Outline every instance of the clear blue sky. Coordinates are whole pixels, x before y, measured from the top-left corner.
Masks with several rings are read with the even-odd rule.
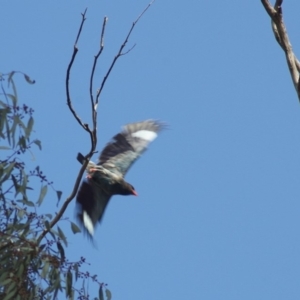
[[[272,35],[269,18],[260,1],[165,1],[157,0],[135,28],[128,45],[137,44],[133,51],[119,60],[106,85],[99,108],[99,151],[124,124],[149,118],[159,119],[167,122],[171,128],[163,132],[141,159],[131,169],[126,178],[137,190],[139,197],[115,197],[111,200],[102,224],[97,229],[95,237],[99,249],[93,248],[82,234],[73,235],[66,220],[60,223],[69,239],[68,256],[75,260],[84,255],[91,264],[86,270],[99,275],[99,280],[107,283],[114,300],[190,299],[223,300],[283,299],[294,300],[300,297],[300,106],[289,75],[284,55]],[[21,78],[16,81],[20,99],[35,109],[36,136],[42,140],[43,151],[34,150],[36,161],[65,197],[70,193],[80,167],[76,160],[76,152],[88,153],[89,138],[72,117],[66,105],[65,86],[65,72],[70,59],[82,12],[88,7],[87,18],[79,44],[79,51],[71,76],[71,89],[73,104],[85,123],[90,121],[90,107],[88,85],[93,56],[98,50],[100,31],[104,15],[109,17],[105,39],[105,51],[100,60],[95,78],[99,82],[134,20],[146,5],[148,1],[2,1],[0,14],[1,20],[1,72],[21,69],[37,81],[33,86],[26,85]],[[283,12],[294,49],[299,53],[299,19],[300,3],[284,1]],[[55,193],[49,192],[42,210],[53,212],[57,210]],[[74,220],[74,201],[67,210],[66,216]],[[97,287],[90,283],[90,295],[97,295]]]

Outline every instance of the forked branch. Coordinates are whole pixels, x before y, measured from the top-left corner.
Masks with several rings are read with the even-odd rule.
[[[152,0],[133,23],[126,37],[117,54],[114,58],[107,72],[102,81],[101,85],[96,94],[96,100],[94,100],[93,91],[93,85],[94,75],[98,60],[104,48],[104,37],[106,25],[108,18],[105,17],[102,25],[102,29],[100,39],[100,46],[97,55],[95,55],[90,78],[90,85],[89,89],[92,113],[92,122],[93,126],[91,130],[87,123],[83,123],[81,119],[76,112],[73,107],[70,94],[69,82],[71,69],[72,67],[78,51],[78,46],[77,46],[86,17],[87,8],[82,14],[82,18],[75,42],[71,59],[67,69],[66,78],[66,86],[67,104],[74,117],[83,129],[89,133],[91,141],[91,147],[89,152],[86,156],[78,175],[72,191],[69,197],[65,201],[57,214],[50,223],[48,227],[42,232],[38,239],[38,244],[45,236],[62,217],[70,202],[73,200],[77,193],[81,179],[90,159],[95,152],[97,141],[97,109],[100,95],[104,87],[105,83],[117,60],[121,56],[126,54],[132,50],[135,45],[125,52],[123,51],[136,24],[148,9],[154,2],[156,0]]]
[[[269,15],[271,19],[272,25],[272,29],[276,40],[285,53],[288,66],[292,79],[295,88],[300,102],[300,86],[299,77],[300,67],[300,63],[293,51],[292,48],[283,19],[282,12],[282,6],[283,0],[276,0],[274,7],[273,7],[268,0],[261,0],[262,4]]]
[[[103,89],[107,79],[109,76],[115,64],[119,57],[128,53],[136,46],[134,44],[129,50],[124,53],[122,52],[125,47],[134,28],[140,19],[154,2],[156,1],[154,0],[152,0],[146,7],[133,23],[122,45],[121,45],[117,54],[114,58],[110,66],[101,83],[100,87],[97,92],[96,99],[96,105],[97,105],[99,101],[99,97]]]

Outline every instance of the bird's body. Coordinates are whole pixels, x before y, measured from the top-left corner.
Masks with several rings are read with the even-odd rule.
[[[130,167],[147,148],[148,144],[156,138],[158,132],[162,130],[164,126],[162,123],[152,120],[145,121],[129,124],[123,127],[123,131],[114,136],[111,142],[107,144],[100,155],[98,165],[90,161],[87,167],[87,179],[82,182],[77,195],[77,202],[79,209],[78,218],[83,227],[91,238],[93,235],[95,226],[102,218],[106,207],[110,199],[114,195],[133,195],[138,196],[133,186],[125,181],[124,177]],[[84,160],[83,155],[79,153],[77,158],[82,164]]]

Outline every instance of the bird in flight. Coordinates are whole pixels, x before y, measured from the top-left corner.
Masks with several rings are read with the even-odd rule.
[[[77,216],[82,227],[89,237],[93,237],[96,224],[101,221],[108,202],[113,195],[133,195],[137,196],[137,193],[133,186],[123,179],[129,169],[147,148],[148,144],[156,138],[158,134],[165,126],[163,123],[153,120],[145,120],[147,121],[138,122],[125,125],[122,131],[113,137],[111,141],[107,144],[100,155],[98,163],[89,162],[87,168],[87,178],[82,182],[77,195],[76,201],[78,210]],[[80,152],[77,157],[79,163],[84,163],[84,157]]]

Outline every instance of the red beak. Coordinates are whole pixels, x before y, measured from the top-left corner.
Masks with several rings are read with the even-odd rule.
[[[137,192],[134,190],[132,190],[132,194],[136,196],[138,196]]]

